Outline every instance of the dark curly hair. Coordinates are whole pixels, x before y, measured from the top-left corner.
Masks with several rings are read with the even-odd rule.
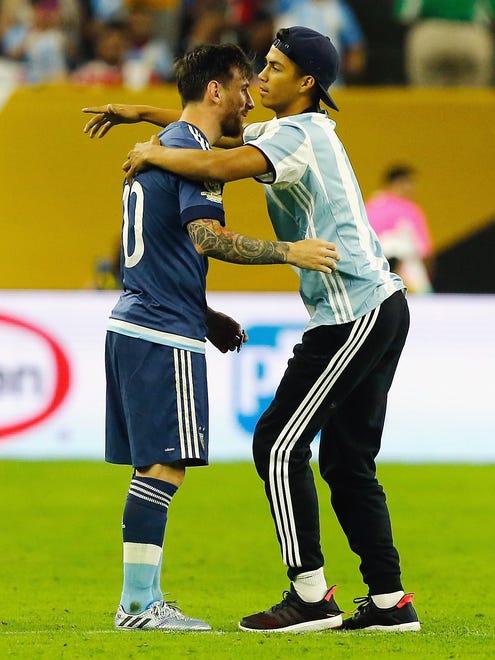
[[[201,45],[192,49],[174,64],[178,89],[184,106],[189,102],[200,101],[204,96],[208,83],[213,79],[227,86],[232,79],[236,69],[249,80],[254,76],[252,63],[241,49],[233,44],[221,44],[217,45]]]

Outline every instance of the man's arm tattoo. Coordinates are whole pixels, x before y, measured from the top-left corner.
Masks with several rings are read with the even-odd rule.
[[[275,264],[286,263],[289,247],[288,243],[256,239],[233,232],[222,227],[218,222],[210,220],[191,221],[187,226],[190,237],[194,244],[200,247],[203,253],[207,256],[238,264]]]

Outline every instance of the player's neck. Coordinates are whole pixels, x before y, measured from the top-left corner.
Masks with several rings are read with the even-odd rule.
[[[283,105],[276,107],[263,104],[273,110],[277,118],[279,119],[296,115],[302,114],[309,111],[317,111],[317,109],[311,110],[315,105],[314,101],[309,94],[295,96],[283,104]]]
[[[181,116],[181,120],[190,123],[202,131],[210,144],[215,144],[221,136],[221,130],[220,123],[214,113],[209,112],[202,106],[194,104],[188,104],[184,109]]]

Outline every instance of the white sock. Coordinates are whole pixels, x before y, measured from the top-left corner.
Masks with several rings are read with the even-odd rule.
[[[404,595],[404,590],[394,592],[385,594],[373,595],[371,597],[374,604],[379,608],[390,608],[395,606],[400,600]]]
[[[317,602],[323,599],[328,590],[323,568],[323,567],[316,570],[298,574],[292,584],[301,599],[307,602]]]

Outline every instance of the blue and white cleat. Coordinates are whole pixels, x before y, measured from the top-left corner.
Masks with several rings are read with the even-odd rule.
[[[129,630],[148,630],[153,629],[165,631],[211,631],[211,626],[203,620],[190,617],[183,614],[178,607],[162,601],[156,601],[150,605],[147,609],[140,613],[135,615],[127,613],[120,604],[115,617],[114,625],[116,629]]]

